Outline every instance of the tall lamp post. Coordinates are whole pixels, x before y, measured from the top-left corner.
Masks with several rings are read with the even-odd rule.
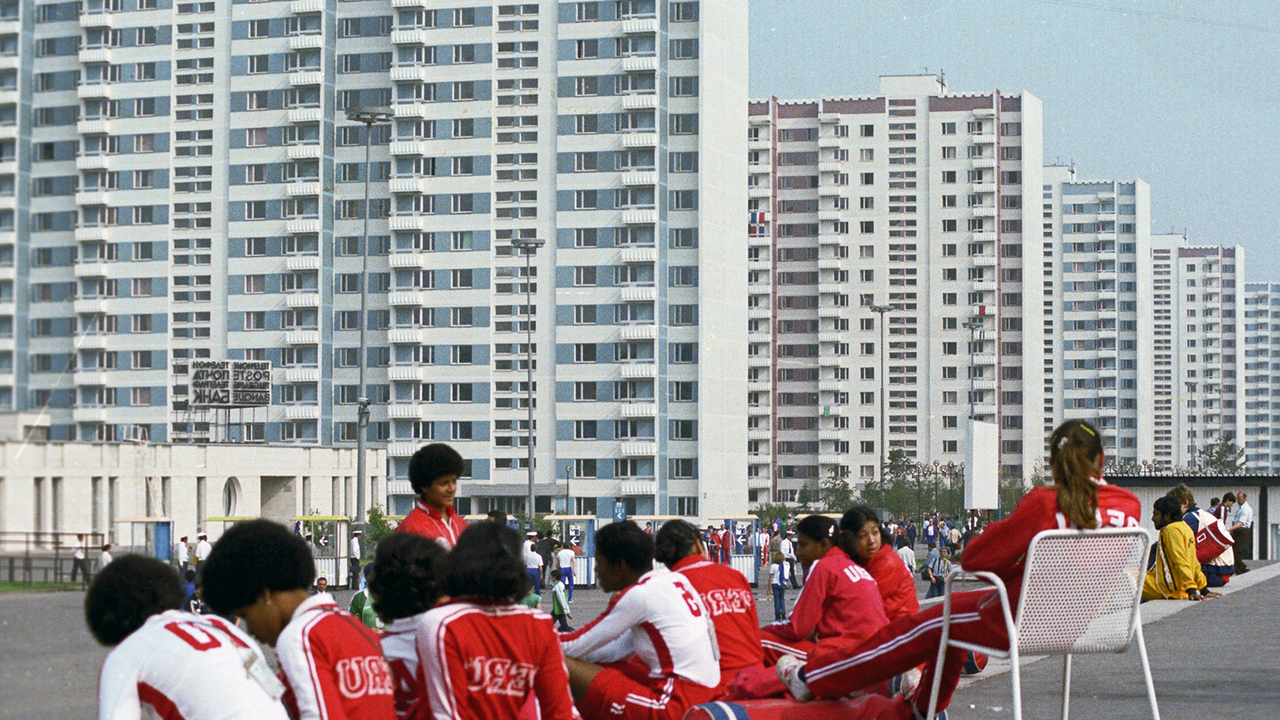
[[[886,395],[885,360],[886,353],[885,338],[885,314],[891,310],[891,306],[871,304],[868,309],[878,315],[878,322],[880,333],[879,362],[879,378],[880,382],[879,403],[879,415],[878,422],[880,429],[879,456],[879,468],[878,479],[883,485],[886,463],[886,430],[887,418],[885,410]]]
[[[533,327],[531,259],[538,249],[545,244],[544,240],[533,238],[513,238],[511,242],[513,247],[519,250],[525,257],[526,271],[524,280],[526,305],[525,311],[526,327],[526,363],[527,385],[526,391],[527,407],[528,486],[527,509],[529,521],[528,530],[532,531],[535,526],[535,504],[534,485],[535,481],[534,458],[534,435],[533,346]]]
[[[370,402],[366,389],[365,377],[366,365],[367,291],[367,266],[369,235],[370,197],[370,160],[372,127],[388,123],[393,119],[392,113],[384,108],[352,108],[346,112],[348,120],[365,124],[364,200],[363,217],[363,234],[361,252],[359,323],[358,403],[357,414],[357,479],[356,483],[357,521],[361,521],[365,516],[366,448],[365,448]]]
[[[969,371],[970,386],[969,393],[969,419],[972,420],[976,419],[975,405],[975,383],[974,364],[976,336],[977,331],[981,330],[983,326],[981,319],[975,316],[967,320],[963,323],[962,327],[970,332],[969,351],[970,360]]]

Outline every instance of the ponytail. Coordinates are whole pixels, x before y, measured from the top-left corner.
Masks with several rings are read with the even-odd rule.
[[[1050,463],[1057,493],[1059,509],[1074,527],[1090,530],[1097,527],[1098,492],[1095,477],[1098,472],[1097,461],[1103,450],[1100,436],[1096,428],[1082,420],[1069,420],[1056,429],[1050,439]]]

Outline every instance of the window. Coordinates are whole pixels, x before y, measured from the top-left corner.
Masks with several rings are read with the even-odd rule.
[[[581,440],[585,440],[596,439],[598,435],[598,426],[597,421],[589,420],[579,420],[574,422],[574,439]]]
[[[250,128],[245,130],[245,147],[263,147],[267,145],[267,128]]]
[[[245,282],[244,289],[245,294],[251,294],[264,293],[266,290],[266,275],[247,275],[243,278]]]
[[[265,38],[270,36],[269,20],[264,19],[249,21],[248,28],[248,37],[252,39],[255,38]]]
[[[131,330],[135,333],[149,333],[152,329],[152,316],[148,314],[134,314],[131,319]]]
[[[670,362],[674,364],[689,364],[697,362],[696,343],[671,343],[669,346],[669,352]]]
[[[474,137],[475,130],[474,127],[474,119],[468,118],[463,119],[454,119],[452,125],[452,137],[457,138],[467,138]]]
[[[699,85],[697,77],[671,77],[671,90],[670,95],[674,97],[693,97],[699,95]]]
[[[269,72],[269,55],[257,55],[248,57],[247,70],[248,74],[264,74]]]
[[[574,399],[577,401],[593,401],[597,399],[597,384],[594,382],[579,381],[574,383]]]
[[[249,201],[245,202],[245,220],[265,220],[267,216],[266,209],[266,201],[260,200],[258,201]]]
[[[588,343],[579,343],[574,345],[574,361],[580,363],[592,363],[596,362],[597,354],[595,345]]]
[[[955,159],[957,156],[957,148],[954,146],[944,146],[942,149],[942,159]]]
[[[266,256],[266,238],[247,238],[244,240],[245,246],[245,256]]]
[[[575,55],[577,59],[595,58],[599,57],[599,41],[596,39],[578,39],[575,45]]]
[[[698,114],[672,114],[670,117],[670,133],[673,135],[690,135],[698,133]]]
[[[245,180],[246,184],[266,183],[266,165],[245,165]]]
[[[456,327],[471,327],[474,323],[474,319],[473,308],[469,307],[456,307],[451,309],[451,326]]]
[[[699,57],[698,39],[675,39],[670,41],[670,59],[674,60],[689,59],[695,59]]]

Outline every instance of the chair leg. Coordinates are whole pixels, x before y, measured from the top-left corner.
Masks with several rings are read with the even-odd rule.
[[[1068,720],[1071,688],[1071,678],[1072,654],[1064,654],[1063,667],[1062,712],[1061,714],[1062,720]]]
[[[1149,699],[1151,706],[1153,720],[1160,720],[1157,700],[1154,688],[1153,677],[1150,669],[1148,656],[1143,636],[1142,625],[1140,616],[1136,620],[1135,634],[1143,670],[1145,682]]]
[[[1015,637],[1010,639],[1010,652],[1012,691],[1012,699],[1014,715],[1014,720],[1022,720],[1022,705],[1020,675],[1020,657],[1017,646],[1017,638]]]

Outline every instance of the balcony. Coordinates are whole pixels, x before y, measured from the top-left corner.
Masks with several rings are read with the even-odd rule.
[[[650,132],[632,132],[622,134],[622,145],[627,148],[642,147],[652,147],[657,145],[657,137],[656,133]]]
[[[387,370],[387,376],[390,381],[402,381],[421,382],[427,379],[430,368],[418,365],[398,366],[392,365]]]
[[[634,18],[623,20],[622,30],[623,34],[637,34],[656,33],[658,30],[658,22],[656,17],[649,17],[645,18]]]
[[[994,168],[996,163],[994,158],[990,157],[979,157],[972,159],[973,166],[976,168]]]
[[[295,87],[313,85],[322,85],[324,81],[324,71],[317,69],[297,69],[289,73],[289,81],[291,86]]]
[[[75,228],[74,233],[74,239],[78,242],[98,242],[107,240],[109,231],[109,226],[101,225],[90,225]]]
[[[312,420],[320,418],[320,407],[317,405],[290,405],[286,406],[285,411],[286,418],[290,420]]]
[[[421,419],[425,414],[425,408],[420,404],[416,402],[410,402],[408,403],[397,403],[391,404],[388,408],[388,414],[391,419]]]
[[[837,161],[820,161],[818,164],[818,169],[820,173],[833,173],[841,171],[841,163]]]
[[[842,341],[843,337],[841,333],[837,331],[822,331],[818,333],[819,343],[837,343]]]
[[[429,155],[428,146],[426,142],[418,140],[398,140],[390,143],[389,151],[391,155],[425,156]],[[408,179],[416,180],[418,178],[400,178],[401,180]],[[393,188],[392,192],[397,192]],[[391,181],[395,182],[396,178]]]
[[[655,185],[657,180],[656,172],[651,171],[639,171],[627,172],[622,174],[622,182],[624,186],[648,186]]]
[[[289,45],[291,50],[311,49],[323,47],[324,43],[324,39],[322,33],[313,33],[309,34],[294,35],[289,37]]]
[[[388,331],[388,342],[394,344],[411,344],[424,345],[429,344],[428,339],[429,331],[417,328],[393,328]]]
[[[620,453],[625,457],[641,457],[652,456],[657,453],[657,443],[650,441],[646,442],[642,441],[630,441],[621,443]]]
[[[656,377],[656,365],[651,362],[646,363],[629,363],[621,365],[621,377],[628,379],[634,379],[651,378]]]
[[[656,480],[650,479],[624,479],[619,482],[619,494],[623,496],[650,496],[656,493],[657,487]]]
[[[285,343],[291,345],[315,345],[320,343],[320,334],[318,330],[290,330],[285,332]]]
[[[997,258],[993,255],[978,255],[972,257],[972,264],[977,267],[994,267],[997,263]]]
[[[637,109],[653,109],[657,107],[657,94],[636,94],[623,96],[622,101],[623,108],[628,110]]]
[[[80,298],[73,301],[73,311],[77,314],[102,314],[107,312],[107,302],[104,298],[94,297],[92,298]]]
[[[289,144],[286,148],[287,157],[292,160],[307,159],[319,159],[322,154],[322,147],[317,143],[308,143]]]
[[[621,300],[624,302],[649,302],[656,301],[657,297],[657,288],[653,286],[639,286],[635,287],[623,287],[621,291]]]
[[[106,277],[108,274],[108,269],[114,263],[103,262],[83,261],[75,263],[74,270],[76,278],[83,278]]]
[[[320,295],[317,293],[299,293],[295,292],[286,294],[286,305],[291,308],[306,307],[320,307]]]
[[[82,99],[103,98],[110,96],[111,92],[111,85],[107,83],[83,83],[77,89],[77,96]]]
[[[749,307],[747,311],[747,317],[750,319],[767,319],[771,317],[772,313],[772,309],[767,306],[757,306],[753,307]]]
[[[318,255],[313,254],[309,255],[290,255],[285,257],[285,268],[290,271],[301,270],[318,270],[321,266],[321,259]]]
[[[109,205],[109,194],[105,191],[93,189],[85,189],[77,192],[75,197],[77,205]]]
[[[108,28],[113,27],[113,15],[104,11],[90,11],[80,15],[79,19],[79,23],[82,28]]]
[[[291,123],[312,123],[320,121],[325,117],[320,107],[299,107],[288,110],[287,121]]]
[[[393,215],[388,220],[389,229],[393,231],[425,231],[431,222],[430,216],[412,215]]]
[[[427,298],[426,294],[420,291],[394,291],[388,294],[388,301],[391,306],[407,306],[422,307],[427,304]]]
[[[81,155],[77,157],[76,164],[78,170],[88,170],[105,169],[108,164],[108,155],[102,154],[95,154],[91,155]]]
[[[83,135],[105,134],[109,134],[109,124],[107,120],[103,119],[98,119],[94,120],[81,120],[77,122],[77,132]]]
[[[650,55],[645,56],[624,57],[622,67],[624,72],[635,72],[656,71],[658,67],[658,60],[656,56]]]
[[[749,186],[748,191],[748,196],[751,198],[763,198],[771,196],[771,188],[766,185],[757,185],[755,186]]]
[[[847,260],[843,258],[835,257],[824,257],[818,259],[818,267],[819,271],[837,271],[845,267]]]
[[[408,457],[413,455],[423,444],[422,442],[409,440],[411,441],[392,442],[388,444],[387,451],[388,455],[396,457]]]
[[[389,255],[389,265],[393,268],[409,268],[418,269],[427,267],[430,262],[430,255],[426,253],[412,252],[400,252]]]
[[[102,350],[112,343],[112,336],[102,333],[86,333],[77,336],[76,347],[82,350]]]
[[[318,181],[295,181],[286,184],[286,193],[289,197],[308,196],[319,196],[322,187]]]
[[[620,413],[623,418],[654,417],[657,413],[656,404],[645,402],[632,402],[628,403],[623,403],[620,408]]]
[[[74,422],[79,423],[101,423],[106,422],[108,415],[108,409],[104,407],[92,407],[78,406],[73,408],[72,415]]]
[[[74,376],[75,385],[103,386],[107,385],[110,375],[101,369],[95,368],[88,368],[86,369],[76,369]]]
[[[323,13],[325,9],[325,0],[293,0],[290,4],[290,11],[294,14]]]
[[[393,178],[389,180],[389,192],[394,193],[412,193],[423,194],[427,192],[426,181],[424,178],[415,178]],[[404,153],[392,153],[395,154],[406,154]]]
[[[430,104],[422,102],[412,102],[397,101],[393,106],[393,111],[396,117],[427,118],[433,115]]]
[[[638,247],[623,249],[621,253],[621,261],[628,264],[641,263],[650,263],[657,262],[658,258],[658,252],[656,247]]]
[[[283,373],[284,383],[318,382],[321,378],[321,373],[319,368],[315,367],[289,367],[284,369]]]
[[[320,218],[300,218],[286,221],[286,232],[289,234],[315,234],[321,232],[322,224]]]
[[[79,50],[78,61],[83,64],[97,64],[110,63],[112,59],[112,52],[110,48],[104,47],[90,47]]]
[[[656,339],[657,333],[657,329],[656,325],[644,325],[623,325],[620,334],[620,338],[624,340],[651,340]]]
[[[634,210],[624,210],[622,213],[622,223],[630,225],[653,224],[657,222],[657,213],[656,209],[636,209]]]
[[[977,206],[969,208],[975,217],[993,218],[996,214],[996,208],[993,206]]]

